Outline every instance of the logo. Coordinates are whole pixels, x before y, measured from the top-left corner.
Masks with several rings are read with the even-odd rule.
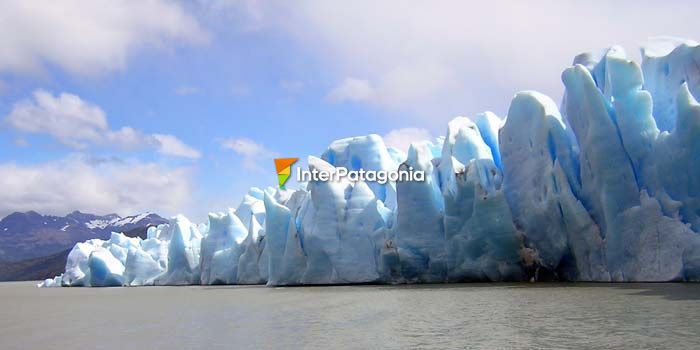
[[[274,159],[275,164],[278,177],[278,181],[280,189],[285,189],[285,184],[291,175],[291,167],[299,158],[280,158],[278,159]]]
[[[383,170],[368,170],[364,169],[354,170],[349,170],[344,167],[336,167],[332,170],[318,170],[320,169],[302,170],[297,167],[297,182],[338,182],[345,179],[351,182],[375,182],[379,184],[385,184],[388,182],[397,182],[416,181],[421,182],[425,181],[425,172],[421,170],[415,170],[410,166],[406,169],[401,169],[393,171]]]

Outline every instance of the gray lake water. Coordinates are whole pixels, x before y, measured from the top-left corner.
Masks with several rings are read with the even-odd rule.
[[[63,288],[39,289],[32,283],[0,283],[0,349],[244,349],[409,349],[700,349],[700,284],[465,284],[451,285],[293,287],[285,288],[214,286],[117,288]]]

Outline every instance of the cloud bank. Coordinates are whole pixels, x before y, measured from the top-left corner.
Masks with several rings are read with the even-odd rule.
[[[391,111],[424,125],[439,126],[456,115],[474,115],[485,110],[494,110],[503,117],[514,94],[522,90],[538,90],[558,100],[562,95],[561,73],[582,50],[598,50],[616,44],[622,45],[633,54],[648,36],[665,35],[700,38],[700,30],[694,18],[700,4],[686,2],[657,3],[626,0],[610,2],[600,1],[585,3],[537,0],[524,2],[498,0],[477,3],[454,0],[435,2],[408,2],[397,0],[380,1],[360,0],[347,2],[301,1],[292,5],[256,3],[259,22],[268,30],[285,30],[306,51],[318,59],[321,68],[333,79],[327,95],[333,101],[364,103]]]
[[[27,133],[44,134],[50,136],[63,145],[82,151],[92,145],[114,146],[125,150],[141,148],[145,146],[153,147],[160,153],[164,155],[196,159],[201,157],[201,153],[183,142],[173,135],[161,134],[148,135],[138,130],[127,126],[116,130],[110,128],[104,111],[98,106],[83,100],[79,96],[65,92],[56,95],[44,90],[36,90],[31,98],[22,100],[15,104],[4,122],[19,131]]]
[[[130,55],[144,48],[171,48],[179,45],[206,42],[209,36],[201,27],[196,19],[189,15],[178,2],[163,0],[132,1],[128,0],[93,0],[89,1],[71,0],[62,1],[42,0],[24,1],[0,0],[0,29],[0,47],[0,72],[38,72],[44,70],[46,64],[56,65],[73,74],[82,76],[99,75],[124,68]]]
[[[78,156],[70,156],[64,159],[36,165],[24,165],[13,163],[0,164],[0,218],[15,211],[25,211],[34,210],[44,214],[64,215],[74,210],[79,210],[100,214],[115,212],[121,215],[126,215],[148,211],[155,211],[163,215],[174,214],[186,207],[192,193],[190,169],[184,168],[169,169],[159,164],[134,161],[113,161],[108,159],[97,161]]]

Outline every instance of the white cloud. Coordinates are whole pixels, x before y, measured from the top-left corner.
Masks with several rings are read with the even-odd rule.
[[[265,168],[260,165],[260,162],[280,156],[277,152],[272,151],[250,139],[246,138],[230,138],[221,141],[220,143],[222,148],[226,150],[230,150],[243,157],[243,167],[249,170],[259,172],[264,172]]]
[[[74,210],[79,210],[102,214],[113,212],[124,215],[147,211],[155,211],[163,215],[177,214],[185,208],[190,200],[192,192],[190,170],[186,168],[167,168],[154,163],[104,161],[100,162],[92,162],[79,157],[71,156],[64,159],[36,165],[20,165],[13,163],[0,163],[0,217],[15,211],[35,210],[46,214],[63,215]]]
[[[5,118],[4,122],[22,132],[48,135],[62,144],[75,149],[85,149],[92,145],[101,145],[114,146],[124,149],[134,149],[146,146],[155,146],[161,154],[191,158],[199,158],[201,154],[185,144],[174,136],[162,134],[146,135],[140,131],[127,126],[116,130],[110,129],[105,113],[100,107],[89,102],[82,100],[79,96],[67,93],[62,93],[56,96],[49,92],[42,90],[38,90],[33,93],[33,98],[19,101],[13,107],[9,115]]]
[[[201,157],[201,153],[198,151],[185,144],[175,136],[164,134],[152,134],[153,139],[159,143],[158,152],[162,154],[167,155],[189,158],[196,159]]]
[[[343,2],[306,0],[285,6],[257,4],[267,27],[277,26],[278,30],[289,33],[302,49],[312,54],[324,72],[339,81],[349,77],[362,77],[357,89],[339,88],[351,85],[344,82],[330,94],[338,100],[365,102],[386,109],[403,118],[418,117],[434,126],[441,125],[455,115],[472,115],[485,110],[492,110],[501,115],[505,114],[513,95],[520,90],[533,89],[546,93],[557,101],[562,95],[561,71],[570,65],[575,55],[583,51],[596,50],[615,44],[624,45],[632,57],[638,57],[638,44],[651,35],[673,35],[700,39],[700,29],[694,17],[700,8],[698,2],[643,2],[624,0],[591,4],[548,0],[521,2],[498,0],[478,3],[454,0],[435,2],[376,1],[362,0]]]
[[[373,96],[373,89],[368,81],[351,77],[343,79],[343,82],[333,89],[328,95],[328,99],[334,102],[341,102],[350,101],[354,102],[361,101],[369,101]]]
[[[0,33],[9,34],[0,36],[0,71],[36,72],[43,69],[45,63],[58,66],[72,73],[82,76],[100,74],[124,68],[129,55],[141,49],[153,47],[166,48],[182,44],[203,42],[207,40],[207,35],[194,18],[190,15],[176,2],[164,0],[133,1],[129,0],[70,0],[62,1],[42,0],[26,1],[0,0]]]
[[[232,150],[240,155],[252,157],[257,156],[267,156],[275,153],[268,150],[262,145],[258,144],[251,139],[243,138],[230,138],[221,142],[222,148]]]
[[[97,106],[84,101],[77,96],[72,94],[62,93],[55,97],[49,92],[42,90],[38,90],[33,93],[33,99],[26,99],[16,103],[5,121],[18,130],[26,132],[48,134],[63,144],[76,148],[82,148],[86,146],[85,142],[98,142],[104,133],[108,131],[108,123],[104,112]]]
[[[422,141],[433,141],[433,138],[431,134],[428,130],[419,128],[404,128],[392,130],[383,136],[384,143],[388,146],[396,148],[404,152],[407,152],[411,143]]]
[[[215,24],[226,30],[237,30],[245,32],[257,31],[261,29],[267,24],[265,16],[260,5],[260,0],[197,0],[195,1],[202,13],[205,21],[209,24]]]

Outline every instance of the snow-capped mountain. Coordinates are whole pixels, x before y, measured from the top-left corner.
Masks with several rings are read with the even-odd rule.
[[[34,211],[24,213],[16,212],[0,220],[0,262],[13,262],[50,255],[68,249],[78,242],[94,238],[109,238],[111,232],[121,232],[133,236],[145,236],[145,232],[148,227],[168,222],[158,215],[153,213],[144,213],[132,216],[122,217],[116,214],[110,214],[102,216],[76,211],[63,217],[47,215],[42,215]]]

